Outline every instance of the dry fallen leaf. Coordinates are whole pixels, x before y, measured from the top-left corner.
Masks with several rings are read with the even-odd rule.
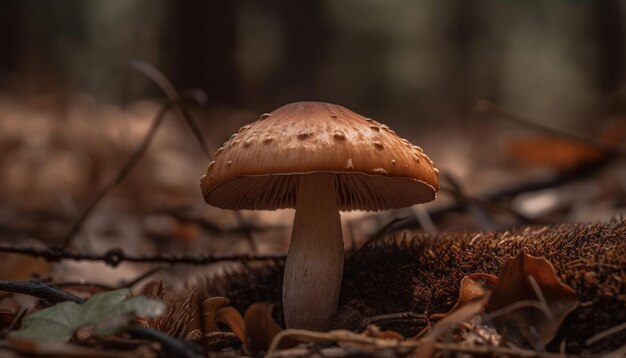
[[[419,339],[420,344],[420,348],[416,353],[415,358],[425,358],[432,357],[435,351],[437,341],[440,335],[448,330],[456,328],[461,324],[478,315],[482,312],[489,296],[486,295],[479,299],[471,301],[461,306],[455,308],[454,311],[450,311],[444,318],[437,322],[427,334],[425,334],[423,338]]]
[[[443,318],[424,337],[425,347],[434,347],[435,340],[442,330],[437,328],[444,324],[448,327],[464,323],[484,310],[488,314],[483,318],[491,319],[501,331],[505,330],[510,334],[517,334],[532,345],[545,347],[554,337],[566,316],[579,304],[574,290],[560,282],[551,263],[544,258],[529,256],[523,249],[516,257],[508,259],[504,264],[498,277],[482,273],[471,274],[463,278],[457,303],[448,313],[430,316],[434,318]],[[460,315],[458,311],[465,311],[468,306],[472,308],[473,315]],[[421,334],[413,338],[420,338]]]
[[[508,259],[503,266],[500,273],[498,283],[495,285],[486,308],[494,322],[504,327],[517,329],[524,338],[532,344],[536,341],[542,346],[546,345],[553,339],[566,316],[577,307],[579,302],[574,290],[560,281],[552,264],[544,258],[530,256],[523,250],[516,257]]]
[[[444,316],[449,314],[468,303],[474,301],[479,300],[490,294],[493,287],[498,281],[497,276],[483,273],[475,273],[465,276],[461,281],[458,300],[454,307],[447,313]]]
[[[226,324],[235,334],[242,342],[247,342],[247,330],[243,319],[241,315],[237,310],[230,306],[226,306],[228,307],[223,307],[217,310],[215,318],[216,321]]]
[[[246,342],[247,338],[247,332],[244,321],[240,313],[232,307],[228,306],[230,302],[229,300],[223,297],[213,297],[204,301],[202,305],[204,318],[204,334],[221,331],[220,330],[216,323],[222,323],[228,326],[242,342]]]
[[[534,137],[528,138],[512,140],[509,145],[509,149],[515,158],[524,165],[530,167],[535,167],[539,166],[552,168],[560,170],[566,170],[574,168],[581,165],[601,160],[606,157],[606,153],[599,149],[594,147],[569,141],[561,138],[549,137]]]
[[[245,326],[248,332],[248,339],[245,343],[248,350],[252,352],[256,352],[267,351],[274,337],[282,330],[278,324],[273,319],[271,315],[273,305],[266,303],[255,303],[248,308],[244,316]]]

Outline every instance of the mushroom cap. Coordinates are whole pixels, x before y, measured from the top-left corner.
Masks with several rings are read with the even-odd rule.
[[[420,148],[403,139],[385,125],[355,113],[342,106],[319,102],[298,102],[283,106],[268,114],[264,114],[254,123],[244,126],[225,143],[215,154],[215,160],[209,164],[206,175],[201,178],[201,186],[206,202],[214,206],[227,209],[262,209],[269,210],[296,207],[297,176],[305,173],[328,172],[337,174],[337,189],[338,205],[341,210],[379,210],[405,207],[433,200],[438,189],[438,170]]]

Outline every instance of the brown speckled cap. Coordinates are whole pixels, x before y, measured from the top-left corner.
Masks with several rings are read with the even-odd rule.
[[[268,114],[263,114],[258,121],[243,127],[215,153],[215,160],[209,164],[206,175],[201,180],[202,192],[208,204],[225,209],[267,209],[294,208],[298,175],[317,172],[331,172],[337,174],[337,189],[338,205],[341,210],[379,210],[405,207],[433,200],[438,189],[438,170],[420,148],[403,139],[385,125],[355,113],[342,106],[318,102],[298,102],[283,106]]]

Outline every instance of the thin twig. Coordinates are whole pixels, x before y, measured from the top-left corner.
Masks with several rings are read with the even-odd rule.
[[[167,112],[171,109],[174,104],[170,102],[164,105],[157,113],[148,132],[142,142],[112,180],[99,190],[99,191],[79,217],[73,224],[68,232],[65,236],[63,246],[67,248],[77,233],[79,232],[90,215],[100,202],[111,190],[122,182],[147,150],[155,135]]]
[[[406,312],[401,312],[379,315],[364,318],[361,323],[361,331],[365,330],[368,325],[374,324],[378,326],[384,323],[387,324],[391,322],[396,322],[400,321],[404,322],[409,321],[421,321],[426,322],[427,318],[424,314],[420,314],[410,311]]]
[[[136,285],[140,282],[158,272],[164,270],[165,270],[169,267],[164,266],[160,266],[151,269],[147,271],[135,278],[121,285],[119,288],[129,288],[129,289]]]
[[[82,287],[89,286],[97,289],[103,291],[108,291],[123,288],[131,288],[148,277],[149,277],[159,271],[166,270],[169,266],[160,266],[151,269],[141,274],[137,277],[127,282],[124,282],[116,287],[111,286],[97,283],[79,281],[77,282],[56,282],[55,285],[62,288],[67,287]]]
[[[450,352],[467,353],[476,356],[480,355],[485,356],[500,356],[526,358],[564,358],[561,354],[542,352],[525,349],[493,346],[477,346],[479,345],[471,346],[462,344],[450,343],[436,343],[435,346],[438,351],[443,352]]]
[[[547,314],[547,318],[550,320],[554,320],[554,314],[549,306],[545,297],[541,289],[534,276],[528,274],[527,278],[532,287],[534,292],[542,306],[545,307],[543,311]]]
[[[407,217],[395,217],[381,228],[369,238],[363,246],[377,242],[379,240],[384,237],[387,233],[387,229],[393,226],[397,223],[402,221],[407,220]]]
[[[149,214],[159,214],[171,216],[178,221],[184,223],[192,223],[198,225],[208,232],[214,235],[245,235],[248,231],[252,233],[262,233],[270,231],[277,231],[287,229],[287,226],[280,224],[269,224],[261,226],[255,225],[248,220],[242,221],[241,220],[238,226],[223,228],[219,225],[206,218],[189,214],[185,212],[186,208],[165,208],[156,210],[149,213]]]
[[[0,280],[0,290],[2,291],[30,295],[50,302],[55,303],[70,301],[77,303],[84,303],[84,299],[69,292],[62,290],[48,282],[40,279],[28,281],[16,281]]]
[[[511,113],[488,101],[483,99],[478,102],[476,107],[479,112],[494,115],[499,117],[546,133],[558,137],[565,138],[578,143],[591,146],[608,154],[615,154],[624,155],[626,154],[614,145],[604,142],[593,137],[578,133],[575,133],[556,128],[550,127],[517,115]]]
[[[253,254],[192,254],[188,255],[164,254],[159,254],[138,256],[128,255],[119,249],[112,249],[101,255],[77,253],[58,248],[23,247],[4,244],[0,244],[0,252],[12,253],[38,257],[51,262],[57,262],[61,260],[92,261],[103,262],[113,267],[117,266],[123,262],[148,263],[184,264],[199,265],[205,265],[222,261],[237,261],[241,262],[246,261],[280,259],[284,259],[287,255],[283,253]]]
[[[589,338],[585,341],[585,345],[589,346],[605,338],[610,336],[623,330],[626,330],[626,322],[623,323],[598,333]]]
[[[427,210],[423,206],[419,205],[413,205],[410,209],[413,215],[421,228],[427,233],[431,234],[435,234],[439,231],[436,226]]]
[[[307,342],[326,342],[351,343],[362,346],[365,348],[384,349],[388,348],[397,349],[419,350],[424,343],[421,341],[406,341],[390,339],[370,337],[345,330],[336,330],[328,332],[317,332],[298,329],[286,329],[275,336],[268,350],[267,355],[269,357],[277,356],[277,348],[282,340],[288,337]],[[467,353],[474,355],[478,355],[495,356],[551,358],[561,357],[562,355],[535,351],[525,349],[493,346],[472,346],[450,343],[440,343],[438,342],[434,344],[435,351]]]
[[[488,319],[493,320],[498,317],[508,314],[514,311],[522,308],[531,307],[537,308],[539,310],[547,317],[551,317],[551,311],[540,302],[533,300],[520,300],[522,301],[517,301],[507,306],[497,310],[490,312],[487,316]]]
[[[570,170],[558,173],[552,176],[542,176],[517,184],[510,186],[504,186],[491,191],[486,192],[480,195],[480,199],[483,203],[492,204],[497,201],[504,201],[523,193],[541,190],[583,179],[591,176],[611,161],[615,157],[607,157],[594,162],[583,164]],[[436,222],[451,212],[458,212],[465,209],[465,205],[459,202],[448,205],[431,209],[428,212],[432,219]],[[388,233],[420,227],[418,222],[414,217],[410,217],[406,220],[396,223],[387,229]],[[531,222],[541,222],[541,220],[531,220]],[[510,212],[515,214],[514,210],[507,210]],[[522,219],[519,215],[515,215]]]
[[[254,253],[258,252],[258,246],[254,238],[253,233],[251,229],[253,225],[249,221],[240,211],[234,211],[235,216],[240,223],[243,230],[244,235],[250,247],[251,252]]]
[[[84,287],[91,288],[90,293],[97,291],[97,292],[114,290],[116,288],[111,286],[103,284],[81,281],[70,281],[66,282],[55,282],[55,286],[62,288],[74,288],[84,290]]]
[[[210,146],[207,143],[205,138],[193,117],[188,109],[181,100],[182,96],[180,94],[171,83],[166,76],[155,67],[145,61],[135,60],[129,63],[130,68],[144,75],[152,80],[165,94],[170,102],[174,104],[183,116],[199,143],[208,159],[212,159]]]
[[[165,94],[168,98],[169,102],[162,107],[157,114],[144,140],[111,182],[101,189],[97,195],[74,223],[64,238],[64,247],[68,247],[74,237],[80,230],[84,223],[98,203],[105,197],[108,192],[122,181],[146,151],[153,139],[165,115],[172,107],[176,107],[182,114],[198,141],[208,159],[211,159],[211,151],[202,133],[187,107],[183,103],[185,98],[189,98],[190,96],[183,96],[178,92],[167,78],[157,69],[145,61],[135,60],[128,64],[130,68],[142,74],[153,81]]]
[[[491,219],[488,214],[478,202],[469,200],[460,182],[450,173],[445,172],[441,174],[442,179],[444,179],[448,182],[452,189],[451,193],[457,201],[464,203],[472,217],[476,220],[479,226],[483,230],[492,230],[496,228],[496,226]]]
[[[23,318],[25,317],[28,312],[28,308],[23,308],[18,311],[18,312],[14,317],[10,324],[7,328],[7,331],[11,331],[15,329],[19,323],[21,323]]]

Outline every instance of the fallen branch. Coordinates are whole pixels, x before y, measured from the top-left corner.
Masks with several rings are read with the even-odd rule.
[[[40,298],[52,303],[56,303],[70,301],[77,303],[83,303],[84,299],[66,291],[62,290],[48,282],[40,279],[36,279],[29,281],[14,281],[0,280],[0,291],[15,293],[24,294]]]
[[[5,244],[0,244],[0,252],[19,254],[41,258],[50,262],[57,262],[62,260],[93,261],[103,262],[112,267],[116,267],[123,262],[146,263],[187,264],[194,265],[205,265],[222,261],[232,261],[241,262],[259,260],[284,259],[287,255],[283,253],[253,254],[201,254],[177,255],[165,254],[143,255],[135,256],[126,254],[120,249],[112,249],[103,254],[90,254],[76,253],[62,248],[54,247],[32,247],[16,246]]]

